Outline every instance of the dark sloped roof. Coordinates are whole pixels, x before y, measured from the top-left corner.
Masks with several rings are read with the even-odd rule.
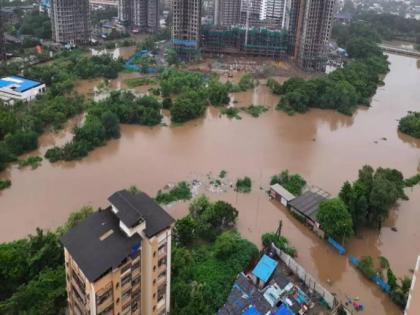
[[[105,210],[91,214],[90,216],[78,224],[62,237],[61,241],[89,281],[93,282],[100,278],[105,272],[111,268],[116,267],[122,262],[122,260],[138,249],[141,243],[141,237],[136,233],[132,237],[128,237],[119,227],[119,221],[112,211],[110,207]]]
[[[319,209],[319,204],[320,204],[322,200],[326,199],[326,197],[311,191],[308,191],[289,202],[289,205],[306,216],[311,218],[316,221],[316,214],[318,213]]]
[[[146,226],[145,233],[147,237],[151,237],[169,227],[175,220],[151,198],[145,193],[141,192],[134,194],[131,193],[126,190],[122,190],[115,193],[108,198],[109,202],[116,207],[118,211],[116,215],[126,226],[131,228],[137,225],[139,222],[146,221]]]

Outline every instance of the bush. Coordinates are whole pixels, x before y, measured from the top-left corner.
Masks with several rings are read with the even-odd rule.
[[[20,155],[27,152],[34,150],[38,147],[38,136],[36,132],[30,131],[26,132],[22,131],[17,132],[6,136],[5,141],[11,152],[16,155]]]
[[[407,115],[400,120],[399,125],[398,127],[400,131],[409,135],[416,138],[420,138],[420,112],[412,112]]]
[[[288,239],[282,236],[279,236],[275,233],[266,233],[262,235],[262,242],[265,248],[266,247],[270,246],[273,242],[275,246],[283,251],[287,254],[292,257],[296,257],[297,255],[297,250],[293,247],[289,245],[289,243]]]
[[[249,106],[241,109],[253,117],[258,117],[263,113],[269,110],[268,109],[268,108],[262,105],[251,105]]]
[[[221,114],[226,116],[231,119],[235,118],[239,120],[242,119],[239,114],[240,110],[239,108],[233,107],[227,107],[229,108],[224,108],[221,110]]]
[[[11,185],[11,181],[9,180],[0,180],[0,190],[3,190],[10,187]]]
[[[30,157],[29,157],[25,160],[20,160],[18,161],[19,167],[20,168],[31,166],[32,170],[37,168],[41,165],[42,159],[43,161],[42,157],[36,156],[32,156]]]
[[[171,114],[171,118],[173,122],[178,123],[186,122],[186,121],[197,118],[203,115],[206,109],[206,105],[203,101],[202,96],[198,92],[190,91],[186,93],[179,96],[175,101],[170,110]]]
[[[178,183],[172,188],[168,191],[167,192],[163,192],[159,190],[155,199],[158,203],[163,204],[168,204],[176,201],[183,200],[188,200],[192,198],[192,194],[190,189],[190,185],[184,181]]]
[[[241,179],[237,179],[235,186],[235,191],[242,193],[247,193],[251,192],[252,182],[250,178],[249,177],[245,177]]]
[[[271,179],[270,185],[279,184],[281,185],[291,193],[297,196],[301,195],[302,191],[306,184],[306,182],[304,178],[297,174],[295,174],[289,175],[289,174],[288,170],[283,170],[280,174],[276,175],[274,175]]]

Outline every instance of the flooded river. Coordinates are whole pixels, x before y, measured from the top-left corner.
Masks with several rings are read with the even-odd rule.
[[[360,108],[351,118],[331,111],[313,110],[306,114],[290,117],[273,109],[279,100],[263,85],[252,91],[235,94],[236,106],[255,104],[271,106],[271,110],[256,119],[242,112],[240,121],[221,117],[217,109],[210,108],[205,118],[176,127],[157,127],[123,126],[121,138],[110,142],[79,162],[51,164],[46,161],[36,170],[20,170],[16,167],[10,168],[2,175],[12,179],[12,187],[0,193],[0,241],[7,241],[22,237],[34,231],[36,227],[52,228],[62,224],[70,213],[84,205],[107,206],[106,198],[116,190],[133,185],[152,195],[168,183],[203,176],[210,172],[217,174],[224,168],[232,179],[249,175],[253,180],[253,191],[249,195],[230,193],[210,196],[230,201],[239,211],[238,229],[244,236],[258,244],[262,233],[276,230],[279,220],[283,220],[283,232],[298,250],[298,261],[319,279],[326,287],[340,296],[358,297],[366,309],[364,314],[401,314],[400,310],[377,288],[361,276],[347,261],[347,257],[340,256],[293,218],[284,208],[269,200],[260,187],[267,187],[270,176],[284,169],[301,174],[311,183],[335,195],[345,180],[354,180],[363,164],[397,168],[407,176],[417,174],[420,160],[420,142],[397,132],[398,120],[409,110],[420,110],[420,73],[415,59],[391,55],[391,72],[385,77],[385,86],[379,88],[370,108]],[[348,251],[355,256],[369,255],[376,256],[383,255],[388,258],[397,276],[408,274],[420,252],[420,186],[407,192],[411,200],[401,202],[380,232],[366,231],[348,244]],[[43,153],[55,143],[62,144],[70,138],[69,131],[83,117],[77,117],[63,132],[42,136],[39,152]],[[185,214],[188,208],[180,203],[168,209],[177,218]],[[399,232],[393,232],[390,227],[396,227]]]

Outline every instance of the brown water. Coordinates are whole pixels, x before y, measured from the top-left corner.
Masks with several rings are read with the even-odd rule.
[[[420,71],[416,66],[416,59],[391,55],[391,71],[385,78],[385,86],[380,88],[373,100],[371,108],[361,108],[351,117],[328,111],[314,110],[304,115],[288,116],[272,109],[257,119],[242,113],[242,120],[231,120],[220,116],[217,109],[210,108],[205,118],[176,127],[157,127],[123,126],[121,139],[112,141],[92,153],[85,159],[78,162],[51,164],[45,161],[37,170],[22,170],[12,167],[2,174],[12,180],[12,187],[0,193],[0,241],[7,241],[22,237],[34,231],[35,227],[52,228],[62,224],[72,211],[84,205],[105,206],[107,197],[116,190],[135,184],[141,189],[153,195],[167,183],[204,176],[211,171],[216,174],[223,168],[231,179],[247,175],[253,178],[253,192],[248,195],[229,193],[210,196],[230,201],[240,210],[238,228],[244,236],[258,244],[262,233],[275,230],[279,220],[283,220],[283,231],[299,251],[298,261],[319,279],[327,288],[341,296],[358,296],[366,308],[365,314],[401,314],[400,310],[377,288],[361,276],[347,261],[347,257],[340,256],[292,217],[284,208],[269,200],[259,187],[267,187],[269,176],[284,169],[301,174],[310,182],[336,195],[345,179],[356,179],[358,170],[365,164],[398,168],[407,176],[417,173],[420,159],[420,142],[397,132],[397,120],[409,110],[419,109],[420,93]],[[348,244],[348,251],[355,256],[367,255],[388,257],[396,273],[401,276],[414,266],[416,257],[420,252],[420,186],[408,192],[410,200],[402,202],[392,213],[387,223],[380,232],[365,231],[360,239],[355,239]],[[252,103],[274,107],[278,100],[262,85],[254,90],[236,94],[237,106],[246,106]],[[43,136],[39,151],[43,152],[55,143],[62,143],[69,139],[69,132],[80,117],[67,125],[67,130],[56,135],[51,134]],[[186,213],[186,205],[178,204],[168,209],[177,218]],[[399,232],[390,231],[394,225]]]

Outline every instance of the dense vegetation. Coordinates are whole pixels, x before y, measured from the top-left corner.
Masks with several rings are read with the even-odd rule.
[[[352,114],[357,105],[369,105],[370,99],[375,93],[377,88],[382,82],[380,78],[389,71],[387,58],[376,44],[377,38],[375,34],[366,29],[362,32],[355,32],[354,29],[359,29],[359,23],[347,25],[343,25],[337,39],[338,43],[347,50],[350,59],[343,68],[338,69],[325,76],[311,80],[305,80],[297,78],[291,78],[281,85],[273,79],[268,80],[267,84],[273,92],[283,96],[277,108],[287,111],[291,114],[295,112],[303,113],[312,107],[324,109],[335,109],[340,112],[348,115]]]
[[[187,182],[183,181],[178,183],[177,184],[166,191],[159,190],[155,199],[158,203],[163,204],[168,204],[176,201],[185,200],[190,200],[192,197],[190,186]]]
[[[420,112],[412,112],[407,115],[401,119],[399,123],[399,127],[398,127],[400,131],[409,135],[416,138],[420,138]]]
[[[379,258],[379,264],[378,268],[375,268],[374,259],[370,256],[363,256],[360,260],[358,267],[362,274],[369,279],[371,279],[376,276],[382,279],[385,279],[390,288],[389,294],[394,302],[398,305],[404,310],[408,299],[412,279],[406,276],[402,278],[398,279],[395,275],[388,261],[385,257],[381,256]]]
[[[263,234],[261,239],[264,247],[270,246],[272,242],[276,247],[280,249],[292,257],[296,257],[297,255],[297,249],[290,245],[288,240],[286,237],[279,235],[275,233],[266,233],[264,234]]]
[[[45,39],[51,39],[52,32],[51,31],[51,21],[47,14],[34,10],[24,15],[24,16],[19,29],[19,33],[25,35],[31,35],[38,38]]]
[[[172,259],[172,290],[171,295],[172,307],[171,314],[189,314],[193,315],[214,314],[225,302],[237,274],[242,271],[250,261],[258,255],[258,251],[255,245],[241,238],[238,233],[230,230],[236,224],[237,210],[227,203],[220,201],[212,203],[204,196],[200,196],[191,203],[189,216],[175,222],[175,241]]]
[[[0,191],[10,187],[11,185],[11,181],[9,180],[1,180],[0,178]]]
[[[252,179],[246,176],[247,177],[242,178],[238,178],[235,184],[235,191],[238,192],[243,193],[247,193],[251,192],[252,184]]]
[[[67,302],[66,297],[64,263],[63,248],[59,240],[61,236],[92,212],[92,208],[84,208],[71,215],[66,224],[54,232],[45,232],[37,228],[36,235],[31,235],[27,238],[7,243],[0,244],[0,284],[0,314],[38,314],[55,315],[62,314]]]
[[[200,73],[180,70],[174,68],[170,68],[163,71],[160,76],[160,90],[161,94],[164,98],[169,100],[171,96],[177,96],[176,99],[170,107],[172,121],[176,123],[181,123],[199,117],[203,115],[208,105],[219,106],[227,105],[230,100],[228,95],[230,88],[228,84],[223,84],[219,82],[217,76],[207,77]]]
[[[354,19],[358,20],[361,26],[370,32],[376,34],[378,38],[385,40],[398,40],[411,41],[420,44],[420,21],[413,19],[408,19],[404,17],[392,14],[379,14],[371,12],[364,12],[355,16]],[[341,32],[342,26],[338,24],[334,29],[334,36]]]
[[[320,223],[321,227],[327,235],[332,237],[343,242],[347,238],[351,237],[353,234],[353,223],[351,215],[348,211],[346,206],[342,200],[337,198],[323,200],[320,204],[320,210],[317,214],[317,219]]]
[[[339,196],[346,205],[352,217],[354,230],[356,231],[363,226],[369,226],[379,228],[387,217],[392,206],[400,199],[407,199],[404,190],[405,184],[403,176],[398,170],[385,168],[379,168],[375,170],[369,166],[364,166],[359,172],[359,178],[352,184],[349,182],[345,182],[339,194]]]
[[[304,178],[298,174],[289,174],[288,170],[283,170],[280,174],[272,176],[270,183],[270,185],[279,184],[281,185],[294,195],[298,196],[302,194],[302,191],[306,184],[306,182]]]
[[[15,104],[13,107],[0,105],[0,170],[4,169],[9,163],[17,160],[17,156],[36,149],[38,145],[38,136],[48,127],[58,128],[71,117],[79,113],[84,109],[85,105],[83,98],[76,96],[54,96],[48,93],[39,99],[33,102],[29,105],[22,103]]]
[[[78,126],[73,130],[74,136],[71,142],[67,143],[62,147],[55,147],[47,151],[45,157],[52,162],[63,160],[67,161],[80,159],[85,156],[95,148],[105,144],[108,140],[120,137],[120,123],[147,125],[151,126],[159,124],[162,117],[160,113],[161,105],[154,97],[146,96],[138,98],[130,92],[122,91],[113,91],[109,97],[102,101],[93,104],[88,108],[86,120],[82,126]]]

